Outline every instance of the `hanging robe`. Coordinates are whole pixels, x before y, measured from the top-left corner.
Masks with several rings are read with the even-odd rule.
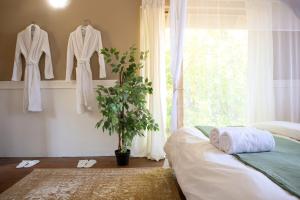
[[[41,95],[40,88],[40,79],[39,61],[41,56],[44,51],[45,55],[45,70],[44,74],[46,79],[50,79],[54,78],[49,43],[48,38],[48,34],[37,25],[31,24],[23,31],[18,34],[17,39],[14,64],[13,69],[12,81],[20,81],[22,76],[22,68],[21,53],[24,56],[26,64],[24,76],[24,84],[23,105],[24,111],[38,112],[42,111]]]
[[[77,61],[76,74],[76,109],[79,114],[92,109],[92,101],[94,97],[93,85],[92,80],[92,74],[90,64],[90,59],[94,52],[97,52],[98,54],[100,69],[99,78],[106,78],[106,71],[105,67],[104,58],[102,54],[100,54],[100,49],[102,49],[102,44],[101,35],[100,31],[96,30],[92,26],[88,25],[89,26],[80,26],[73,32],[70,35],[68,43],[67,56],[66,81],[70,81],[74,65],[73,60],[75,55]]]

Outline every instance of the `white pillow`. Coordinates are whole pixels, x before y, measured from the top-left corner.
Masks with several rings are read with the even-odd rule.
[[[271,121],[269,122],[265,122],[253,124],[251,125],[257,128],[265,130],[272,132],[274,134],[284,136],[300,141],[300,123],[296,123],[283,121]]]

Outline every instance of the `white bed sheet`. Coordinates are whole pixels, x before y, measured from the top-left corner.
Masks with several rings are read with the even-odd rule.
[[[174,170],[179,184],[185,196],[189,200],[291,200],[298,199],[281,188],[264,175],[250,167],[242,163],[235,158],[220,151],[209,143],[208,138],[195,128],[182,128],[170,137],[165,145],[165,149],[168,161]]]
[[[267,130],[275,134],[287,137],[292,138],[295,140],[296,140],[300,141],[300,123],[296,123],[283,121],[271,121],[269,122],[265,122],[253,124],[251,126],[261,129]]]

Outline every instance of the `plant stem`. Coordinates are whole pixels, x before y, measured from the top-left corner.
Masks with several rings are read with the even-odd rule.
[[[122,106],[122,110],[119,116],[120,120],[119,118],[119,135],[118,133],[119,137],[119,147],[118,147],[120,151],[122,150],[124,142],[123,141],[123,125],[122,121],[123,123],[124,113],[124,106]],[[123,70],[122,68],[119,74],[119,81],[121,88],[123,84]],[[123,104],[123,99],[122,102]]]
[[[121,136],[122,135],[118,134],[118,150],[121,150]]]

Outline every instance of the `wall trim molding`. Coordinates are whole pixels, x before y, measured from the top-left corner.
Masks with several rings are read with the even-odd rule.
[[[76,81],[74,80],[69,82],[62,80],[48,80],[44,81],[45,80],[41,81],[41,89],[72,89],[76,88]],[[24,81],[0,81],[0,90],[16,90],[23,89],[24,85]],[[93,80],[93,87],[96,88],[98,84],[99,85],[108,86],[106,87],[111,86],[115,84],[116,80]]]
[[[68,81],[70,82],[63,80],[42,80],[41,83],[41,89],[75,89],[76,87],[76,80]],[[14,90],[23,89],[24,85],[24,81],[0,81],[0,90]],[[286,80],[274,80],[274,88],[279,88],[300,87],[300,80],[291,80],[293,81]],[[114,85],[116,82],[116,80],[93,80],[93,87],[96,89],[97,85],[110,86]]]

